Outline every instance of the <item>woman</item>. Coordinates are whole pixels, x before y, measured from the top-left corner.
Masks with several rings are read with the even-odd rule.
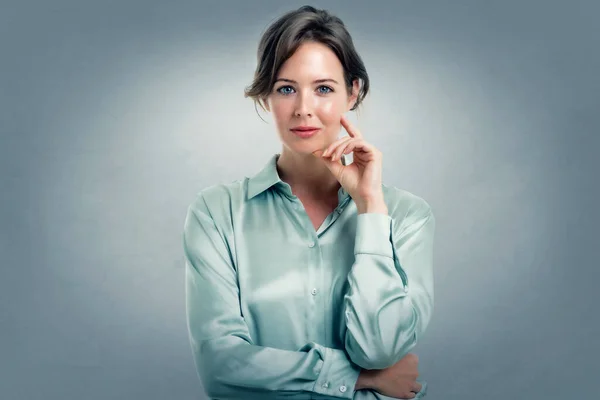
[[[335,398],[358,399],[420,398],[425,394],[426,382],[417,382],[417,357],[409,353],[428,326],[433,308],[432,250],[435,219],[427,202],[409,192],[381,184],[382,155],[343,115],[357,108],[369,90],[369,79],[363,64],[342,21],[323,10],[305,6],[282,16],[267,29],[260,42],[255,80],[245,93],[272,115],[283,147],[255,176],[227,184],[215,185],[201,191],[189,208],[184,227],[187,320],[196,367],[208,397],[222,399],[331,399]],[[343,155],[353,154],[353,162],[346,166]],[[342,126],[349,136],[337,139]]]

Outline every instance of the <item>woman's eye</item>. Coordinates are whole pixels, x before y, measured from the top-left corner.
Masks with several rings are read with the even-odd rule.
[[[277,92],[284,95],[288,95],[293,93],[294,89],[290,86],[283,86],[279,88],[278,87]],[[327,86],[321,86],[317,89],[320,94],[326,94],[332,92],[334,90]]]
[[[289,86],[282,86],[284,87],[280,87],[277,91],[282,94],[286,95],[292,93],[293,89]]]

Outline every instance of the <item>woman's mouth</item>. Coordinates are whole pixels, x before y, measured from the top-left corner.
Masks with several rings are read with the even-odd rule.
[[[302,138],[309,138],[315,135],[320,129],[315,127],[298,127],[296,128],[292,128],[291,131],[296,135]]]

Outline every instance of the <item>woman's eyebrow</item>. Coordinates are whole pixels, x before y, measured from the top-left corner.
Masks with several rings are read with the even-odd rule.
[[[312,82],[315,83],[332,82],[336,84],[338,84],[339,83],[335,80],[330,78],[324,78],[322,79],[318,79]],[[297,82],[293,80],[285,78],[277,78],[274,83],[281,81],[286,82],[293,83],[297,84]]]

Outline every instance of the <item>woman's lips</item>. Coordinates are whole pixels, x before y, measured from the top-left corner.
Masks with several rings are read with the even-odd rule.
[[[307,130],[303,129],[299,130],[300,129],[292,129],[291,131],[296,135],[302,138],[307,138],[311,137],[319,131],[320,129],[316,128],[318,129],[311,129]]]

